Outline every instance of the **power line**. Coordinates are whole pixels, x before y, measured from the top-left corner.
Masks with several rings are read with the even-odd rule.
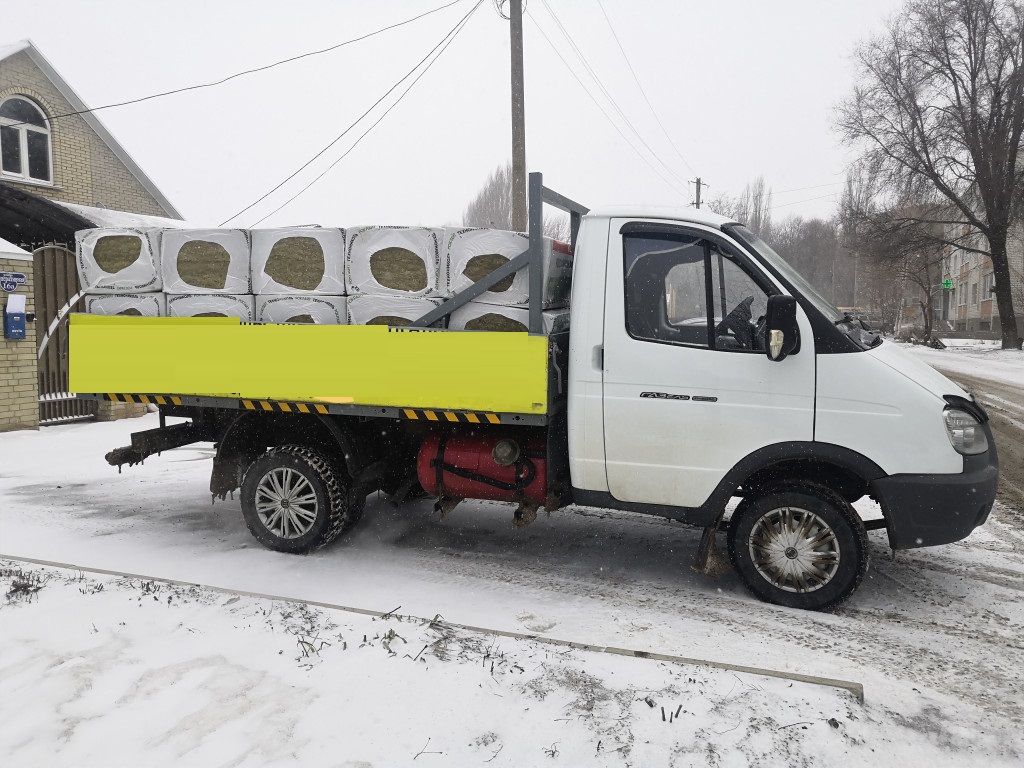
[[[348,45],[362,41],[388,31],[408,24],[458,4],[464,0],[453,0],[453,1],[434,9],[402,21],[384,27],[356,38],[339,43],[323,49],[307,52],[252,69],[241,71],[216,81],[178,88],[138,98],[87,109],[60,114],[47,118],[51,121],[139,103],[162,97],[221,85],[239,77],[271,69],[278,66],[305,58],[330,52]],[[8,124],[14,126],[26,124],[26,122]]]
[[[540,0],[587,71],[623,121],[652,156],[666,171],[678,181],[685,184],[686,180],[670,168],[650,146],[639,132],[603,83],[559,18],[546,0]]]
[[[583,82],[550,39],[533,14],[527,14],[550,47],[569,72],[580,85],[584,91],[626,143],[637,155],[664,183],[678,194],[684,197],[688,197],[688,191],[679,188],[671,179],[667,177],[636,147],[590,90]]]
[[[647,105],[669,143],[677,155],[690,172],[696,176],[696,172],[683,156],[668,132],[650,100],[633,67],[601,0],[598,0],[598,4],[609,28],[626,63]]]
[[[806,200],[795,200],[789,203],[780,203],[779,205],[770,207],[773,211],[777,208],[784,208],[787,206],[797,206],[803,203],[810,203],[816,200],[823,200],[826,198],[834,198],[838,195],[843,195],[842,191],[838,191],[838,193],[829,193],[826,195],[820,195],[815,198],[809,198]]]
[[[347,134],[406,80],[438,50],[482,4],[483,0],[479,0],[474,6],[417,64],[391,86],[392,87],[343,131],[305,163],[262,196],[223,221],[219,226],[223,226],[252,208],[275,192],[300,173],[326,152]]]
[[[271,216],[279,211],[296,199],[331,170],[342,160],[351,153],[367,134],[387,116],[401,101],[404,97],[427,72],[430,68],[444,52],[449,45],[453,42],[474,12],[479,8],[483,1],[481,0],[456,26],[447,36],[447,40],[434,57],[399,96],[369,128],[361,134],[349,148],[323,171],[282,204],[250,226],[255,227]]]
[[[825,184],[816,185],[772,192],[774,194],[782,194],[813,189],[817,189],[832,186],[843,185],[847,182],[844,181],[840,182],[833,182]]]

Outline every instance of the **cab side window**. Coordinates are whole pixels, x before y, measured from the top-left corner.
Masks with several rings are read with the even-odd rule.
[[[642,232],[636,234],[624,232],[625,306],[627,331],[634,339],[731,351],[764,351],[763,317],[766,311],[768,292],[743,268],[740,256],[727,245],[707,238],[701,234]]]
[[[706,278],[706,257],[704,245],[699,238],[625,237],[626,324],[628,333],[636,339],[709,346]]]
[[[710,267],[715,323],[715,348],[724,349],[764,351],[763,324],[759,325],[767,310],[767,294],[738,264],[736,255],[714,244],[710,248]]]

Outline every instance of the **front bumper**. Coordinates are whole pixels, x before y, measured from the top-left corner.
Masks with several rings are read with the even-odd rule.
[[[893,475],[871,482],[871,492],[883,508],[891,548],[895,550],[946,544],[966,538],[974,529],[986,521],[995,499],[998,479],[998,456],[988,423],[983,425],[990,449],[982,454],[964,457],[964,470],[961,474]]]

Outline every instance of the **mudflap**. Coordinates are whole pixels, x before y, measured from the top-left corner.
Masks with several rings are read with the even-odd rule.
[[[716,535],[718,528],[717,524],[704,528],[695,559],[690,567],[694,572],[717,579],[729,571],[730,565],[716,545]]]

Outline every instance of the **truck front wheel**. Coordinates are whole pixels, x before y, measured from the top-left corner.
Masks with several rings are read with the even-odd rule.
[[[251,464],[247,470],[241,488],[241,504],[244,518],[251,533],[262,544],[272,550],[290,553],[306,553],[325,546],[358,520],[363,499],[352,491],[345,479],[326,458],[316,451],[301,445],[286,445],[269,450]]]
[[[866,531],[850,504],[821,486],[806,485],[777,489],[759,497],[745,499],[737,508],[730,521],[728,543],[730,558],[739,576],[752,593],[764,601],[793,608],[820,610],[839,604],[853,593],[866,573],[868,564]]]

